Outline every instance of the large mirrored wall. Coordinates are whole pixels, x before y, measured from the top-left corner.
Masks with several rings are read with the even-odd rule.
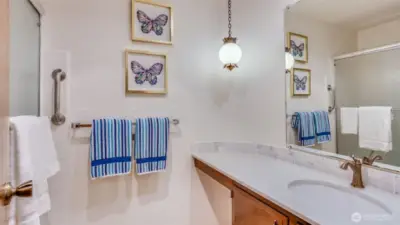
[[[330,1],[326,0],[301,0],[287,9],[285,16],[286,47],[295,59],[294,68],[286,72],[287,144],[304,148],[316,149],[326,152],[344,155],[355,155],[360,158],[376,155],[384,156],[383,163],[400,166],[400,143],[397,139],[400,135],[400,101],[396,101],[400,96],[400,65],[398,61],[400,54],[400,18],[398,12],[400,12],[400,2],[393,2],[371,6],[372,3],[354,2],[350,4],[345,0]],[[375,149],[359,148],[359,134],[342,134],[341,108],[371,107],[392,107],[393,115],[390,133],[392,140],[392,147],[388,152]],[[294,116],[304,112],[308,113],[323,112],[327,115],[330,126],[330,136],[322,141],[317,140],[313,143],[301,142],[298,127],[293,127]]]

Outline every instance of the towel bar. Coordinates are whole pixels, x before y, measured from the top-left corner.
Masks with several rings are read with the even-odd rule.
[[[92,124],[84,123],[71,123],[71,127],[72,129],[83,128],[88,128],[92,127]],[[180,123],[179,119],[172,119],[171,122],[172,124],[177,125]],[[136,125],[136,122],[133,122],[133,125]]]

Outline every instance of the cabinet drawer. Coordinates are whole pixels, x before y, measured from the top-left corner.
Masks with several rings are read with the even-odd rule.
[[[274,209],[267,205],[261,202],[254,197],[250,195],[242,190],[238,188],[234,187],[233,190],[233,225],[288,225],[288,218]]]

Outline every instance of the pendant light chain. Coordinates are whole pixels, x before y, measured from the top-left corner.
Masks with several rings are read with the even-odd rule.
[[[229,31],[228,35],[229,33],[229,38],[233,37],[232,36],[232,33],[231,28],[232,30],[232,26],[231,22],[232,20],[231,16],[232,18],[231,5],[231,0],[228,0],[228,25]]]

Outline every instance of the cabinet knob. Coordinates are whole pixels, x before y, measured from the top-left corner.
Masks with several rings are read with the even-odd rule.
[[[278,225],[278,221],[276,220],[274,220],[274,224],[272,225]]]

